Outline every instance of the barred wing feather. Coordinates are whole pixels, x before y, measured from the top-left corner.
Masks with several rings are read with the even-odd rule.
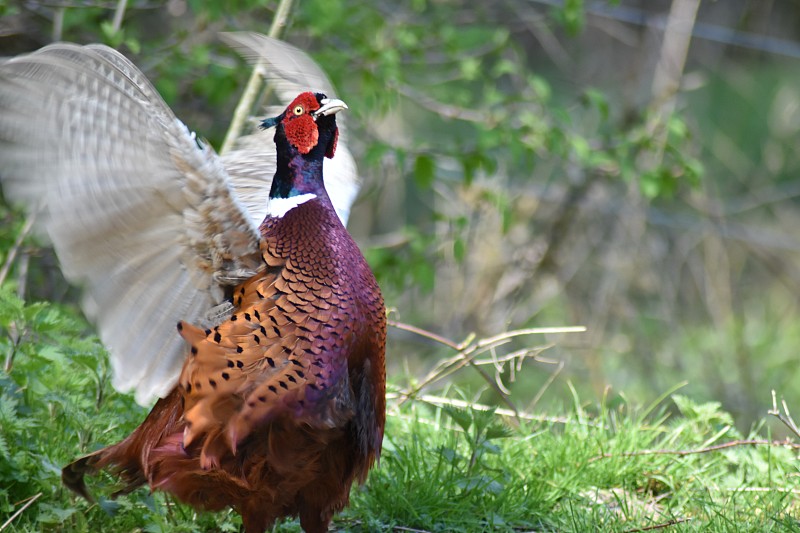
[[[67,279],[84,287],[84,311],[97,325],[101,337],[111,352],[115,387],[124,391],[135,389],[137,401],[144,404],[168,392],[179,375],[186,348],[174,328],[179,319],[198,323],[207,311],[223,299],[223,287],[218,281],[222,272],[254,270],[260,265],[257,225],[235,197],[228,177],[216,153],[199,142],[169,109],[140,71],[119,53],[107,47],[54,44],[33,53],[0,62],[0,175],[7,196],[39,210],[39,226],[52,241]]]

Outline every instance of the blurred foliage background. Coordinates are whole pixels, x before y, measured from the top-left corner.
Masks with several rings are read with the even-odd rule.
[[[772,388],[799,406],[800,268],[798,149],[800,119],[800,6],[794,2],[767,0],[630,0],[608,1],[570,0],[414,0],[406,1],[305,0],[292,2],[281,37],[309,52],[327,72],[351,109],[347,118],[364,188],[349,224],[376,271],[395,318],[460,341],[471,332],[484,337],[512,328],[586,324],[588,333],[546,337],[540,344],[556,343],[538,359],[498,364],[490,372],[514,393],[518,406],[547,412],[569,396],[572,383],[583,398],[627,396],[645,404],[684,380],[683,395],[722,402],[743,430],[767,412]],[[28,52],[54,41],[103,42],[119,48],[142,69],[185,123],[219,147],[251,68],[218,39],[218,31],[269,31],[278,1],[124,0],[0,1],[0,55]],[[12,272],[26,297],[75,305],[78,295],[56,274],[57,261],[44,249],[29,248]],[[407,385],[451,352],[405,331],[391,330],[390,373],[398,384]],[[476,374],[457,374],[462,387],[491,404],[500,398]],[[5,209],[0,238],[13,242],[23,222]]]

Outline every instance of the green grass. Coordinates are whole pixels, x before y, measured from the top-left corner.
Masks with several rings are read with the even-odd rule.
[[[382,459],[365,486],[353,490],[352,506],[336,518],[335,528],[353,531],[634,531],[653,526],[672,524],[668,531],[800,531],[795,490],[800,490],[796,450],[778,445],[735,446],[719,451],[673,455],[661,451],[690,451],[741,439],[764,439],[757,431],[745,436],[737,433],[730,416],[713,403],[698,404],[685,397],[672,395],[654,405],[640,408],[626,401],[612,406],[575,401],[560,414],[561,422],[515,422],[486,411],[433,406],[422,401],[391,402]],[[199,514],[161,495],[142,490],[113,502],[102,497],[114,488],[113,477],[100,477],[92,488],[100,501],[95,505],[75,498],[60,485],[60,467],[74,457],[121,438],[141,421],[147,412],[111,388],[105,354],[99,342],[73,313],[50,304],[23,305],[7,285],[0,290],[1,353],[14,353],[11,373],[0,372],[0,526],[35,495],[37,500],[11,520],[3,531],[37,532],[42,531],[238,531],[239,519],[234,513]],[[279,531],[298,531],[298,524],[290,521],[275,528]],[[649,449],[660,453],[629,456]]]

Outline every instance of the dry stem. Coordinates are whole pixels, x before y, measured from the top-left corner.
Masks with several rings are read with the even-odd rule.
[[[562,424],[566,425],[575,423],[580,425],[598,428],[604,427],[601,423],[578,420],[566,417],[558,417],[543,415],[537,415],[526,412],[515,412],[511,410],[463,400],[443,397],[432,395],[420,395],[415,397],[416,400],[432,404],[438,406],[451,406],[459,408],[470,408],[480,411],[493,411],[496,415],[508,417],[517,417],[521,419],[532,421],[541,422]],[[406,394],[391,393],[387,393],[386,399],[396,399],[403,398],[404,402],[407,398]]]
[[[36,211],[31,211],[27,218],[23,227],[12,246],[0,271],[0,285],[2,285],[7,277],[11,267],[15,260],[21,248],[22,243],[25,238],[30,232],[36,219]]]
[[[23,501],[24,505],[8,518],[0,527],[0,532],[4,530],[8,526],[23,512],[39,498],[43,494],[40,492],[35,495]]]
[[[767,413],[776,417],[793,432],[796,436],[800,437],[800,430],[797,426],[791,415],[786,402],[782,397],[781,404],[783,409],[783,413],[778,409],[775,389],[771,391],[772,397],[772,401],[773,407]]]
[[[648,531],[652,531],[669,527],[678,524],[693,520],[693,517],[685,517],[683,518],[678,518],[670,520],[669,521],[644,527],[627,530],[623,533],[636,533]]]
[[[246,119],[249,114],[258,95],[262,79],[263,62],[259,61],[253,69],[241,98],[234,112],[233,118],[219,153],[223,154],[230,150],[235,142],[240,136]],[[291,9],[292,0],[281,0],[270,28],[268,36],[276,39],[285,25]]]
[[[469,335],[465,340],[459,343],[432,332],[407,324],[389,320],[388,324],[399,329],[411,332],[439,343],[457,352],[455,356],[440,362],[423,380],[419,385],[405,394],[406,400],[416,396],[425,387],[439,380],[468,365],[472,367],[492,389],[498,393],[504,402],[511,410],[518,421],[522,419],[516,406],[508,397],[507,388],[503,386],[497,373],[494,380],[480,365],[491,363],[496,365],[502,360],[511,360],[510,356],[499,359],[495,356],[489,361],[475,361],[476,356],[506,343],[516,337],[535,334],[585,332],[586,328],[581,326],[573,327],[545,328],[532,328],[508,331],[491,337],[475,340],[474,334]],[[530,349],[513,353],[514,358],[531,356],[535,357],[548,346],[537,349]]]
[[[786,440],[782,441],[772,441],[761,439],[747,439],[745,440],[737,440],[697,449],[683,450],[669,450],[665,449],[657,450],[642,450],[634,452],[626,452],[617,454],[609,453],[604,453],[589,459],[589,463],[608,458],[634,457],[652,455],[669,455],[684,456],[698,454],[709,453],[735,447],[764,445],[778,447],[789,447],[793,449],[800,449],[800,444]]]

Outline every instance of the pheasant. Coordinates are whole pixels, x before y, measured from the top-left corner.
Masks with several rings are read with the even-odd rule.
[[[258,225],[264,218],[276,162],[275,147],[267,132],[258,130],[239,139],[235,148],[219,157],[175,116],[142,72],[125,57],[107,46],[58,43],[26,55],[0,61],[0,178],[6,198],[27,206],[35,216],[38,233],[52,243],[66,279],[83,288],[82,310],[95,325],[110,355],[115,389],[134,392],[137,403],[147,407],[175,386],[185,357],[184,341],[173,330],[178,320],[212,327],[229,314],[228,295],[260,262]],[[333,86],[318,66],[300,50],[280,41],[252,33],[227,33],[222,38],[265,69],[265,75],[282,105],[270,114],[276,115],[302,91],[312,87],[332,95]],[[347,146],[347,132],[341,120],[336,157],[323,163],[329,197],[344,224],[358,189],[357,169]]]
[[[123,478],[122,494],[146,483],[202,510],[220,510],[230,506],[241,514],[246,533],[262,532],[282,516],[299,516],[304,531],[326,531],[334,513],[347,505],[351,484],[363,481],[380,454],[385,418],[385,312],[380,290],[358,247],[346,231],[323,182],[323,162],[335,154],[339,137],[336,114],[347,105],[322,93],[302,92],[279,116],[262,121],[263,128],[274,128],[275,169],[263,220],[258,226],[240,201],[222,161],[179,122],[132,63],[108,47],[59,45],[0,64],[0,120],[0,136],[8,145],[0,150],[0,174],[14,197],[32,200],[19,177],[23,171],[50,171],[44,198],[45,226],[70,277],[88,282],[86,307],[100,318],[100,330],[117,334],[103,337],[110,345],[118,384],[136,387],[140,399],[167,388],[142,424],[125,440],[79,459],[62,469],[65,485],[89,499],[83,476],[108,467]],[[32,134],[10,102],[53,104],[60,150],[82,147],[84,152],[32,154],[14,133]],[[184,344],[181,370],[171,377],[174,344],[141,308],[157,311],[157,321],[179,310],[187,313],[172,335]],[[75,258],[82,239],[106,239],[90,246],[121,251],[122,257],[91,257],[102,266],[80,270],[87,258]],[[69,119],[79,120],[88,111],[98,129],[89,144]],[[68,235],[58,220],[93,230],[89,235]],[[92,207],[86,215],[69,203],[74,199]],[[147,281],[169,290],[153,297]],[[88,160],[94,176],[77,178]],[[153,141],[136,137],[142,132],[160,132]],[[120,280],[135,279],[136,286],[120,290]],[[47,86],[66,87],[65,94],[49,94]],[[117,138],[103,138],[104,127],[114,129]],[[138,366],[144,368],[134,376],[119,375]],[[159,249],[144,248],[161,238]],[[106,278],[92,276],[105,267]],[[155,276],[166,275],[169,285]],[[141,236],[141,227],[153,233]]]
[[[342,101],[309,92],[299,95],[281,116],[264,121],[265,126],[276,126],[277,168],[270,193],[267,215],[260,227],[263,268],[232,291],[233,314],[218,326],[204,329],[179,321],[177,329],[190,347],[177,387],[156,405],[144,423],[124,441],[84,457],[64,468],[64,483],[80,494],[87,495],[82,475],[110,465],[119,471],[130,489],[145,482],[201,509],[218,510],[230,505],[242,514],[246,532],[261,532],[281,516],[298,515],[305,531],[326,531],[333,513],[345,506],[353,480],[363,481],[380,451],[385,417],[385,376],[384,372],[385,312],[378,285],[357,247],[340,222],[323,186],[322,157],[333,157],[338,137],[334,114],[346,107]]]

